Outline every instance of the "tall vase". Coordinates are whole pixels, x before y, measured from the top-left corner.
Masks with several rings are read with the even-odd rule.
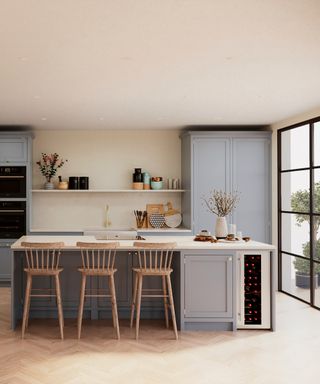
[[[215,230],[215,235],[218,239],[220,238],[224,238],[227,236],[228,232],[227,226],[227,222],[225,217],[217,217],[216,221]]]

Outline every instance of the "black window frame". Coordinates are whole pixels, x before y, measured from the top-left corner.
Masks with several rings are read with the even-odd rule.
[[[277,170],[278,192],[278,265],[278,289],[279,291],[308,304],[317,309],[320,310],[320,306],[315,306],[315,293],[314,280],[312,277],[314,274],[314,265],[315,263],[320,265],[320,260],[315,258],[315,250],[316,240],[313,229],[315,216],[320,217],[320,213],[315,213],[315,204],[314,191],[315,179],[315,170],[320,169],[320,165],[314,165],[314,153],[315,149],[314,130],[314,126],[316,123],[320,123],[320,115],[318,117],[300,122],[283,128],[277,131]],[[309,222],[310,258],[282,250],[282,213],[295,214],[301,214],[309,216]],[[309,184],[310,188],[309,193],[309,212],[299,212],[282,210],[282,187],[281,174],[288,172],[302,171],[304,170],[309,171]],[[297,296],[282,289],[282,253],[291,257],[298,257],[310,261],[310,286],[309,290],[310,296],[310,301],[307,301],[302,298]],[[281,135],[284,132],[294,129],[308,125],[309,135],[309,167],[282,169],[282,144]]]

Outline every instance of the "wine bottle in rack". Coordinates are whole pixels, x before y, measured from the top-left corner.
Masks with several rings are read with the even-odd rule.
[[[245,324],[261,324],[262,319],[261,306],[261,255],[244,255],[244,298],[245,302],[244,309],[245,320],[244,321]]]

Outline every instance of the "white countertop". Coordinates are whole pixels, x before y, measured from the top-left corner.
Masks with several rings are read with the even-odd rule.
[[[40,229],[34,228],[30,229],[29,233],[45,233],[43,234],[55,232],[62,233],[66,233],[79,232],[81,233],[89,231],[107,231],[128,230],[133,230],[139,233],[167,233],[165,232],[172,233],[190,233],[192,232],[190,228],[184,228],[180,227],[174,228],[135,228],[135,227],[124,229],[120,229],[109,227],[108,228],[102,227],[94,227],[90,228],[84,228],[58,229]]]
[[[226,242],[226,241],[215,243],[193,241],[194,237],[192,236],[146,236],[144,242],[176,242],[177,244],[176,250],[253,250],[276,250],[275,246],[269,244],[252,241],[247,242],[239,241]],[[23,249],[21,246],[21,242],[58,242],[63,241],[65,245],[64,249],[75,249],[77,241],[102,243],[113,242],[114,240],[107,241],[105,240],[102,241],[96,240],[94,236],[65,236],[61,235],[57,236],[51,236],[44,235],[40,236],[23,236],[10,246],[13,249]],[[129,250],[133,248],[133,240],[120,240],[120,249]]]

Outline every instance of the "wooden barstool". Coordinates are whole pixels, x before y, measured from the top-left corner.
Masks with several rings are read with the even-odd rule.
[[[155,297],[163,297],[164,301],[165,319],[167,329],[169,326],[168,306],[170,306],[175,338],[178,339],[176,320],[171,281],[171,274],[173,270],[171,267],[173,251],[176,246],[176,243],[150,243],[134,242],[134,245],[137,249],[139,268],[133,268],[135,275],[133,298],[131,310],[131,317],[130,326],[132,328],[135,309],[136,309],[136,340],[139,336],[139,328],[141,304],[141,298],[146,297],[150,298]],[[146,289],[142,289],[143,281],[143,276],[154,276],[161,277],[162,281],[162,290],[160,290],[159,294],[149,294],[150,290]],[[146,295],[142,293],[146,291]]]
[[[63,269],[59,267],[59,261],[62,247],[64,247],[64,242],[48,243],[22,242],[21,246],[25,248],[27,268],[23,268],[27,275],[27,281],[25,295],[22,326],[22,338],[24,338],[26,328],[28,327],[29,314],[31,297],[56,297],[57,302],[59,323],[61,339],[64,339],[63,330],[64,322],[61,295],[60,283],[59,276]],[[51,276],[55,278],[55,289],[32,289],[32,280],[34,276]],[[43,293],[32,293],[36,291],[51,292],[47,294]]]
[[[82,268],[77,269],[82,273],[82,278],[80,296],[80,301],[78,315],[78,337],[80,340],[84,303],[85,297],[111,297],[113,325],[116,330],[117,338],[120,339],[119,322],[118,317],[116,296],[114,278],[114,274],[118,271],[114,267],[116,250],[119,246],[119,242],[101,243],[96,243],[76,242],[81,251],[82,261]],[[106,294],[104,290],[98,290],[94,293],[87,290],[86,294],[86,280],[87,276],[102,276],[109,277],[108,281],[109,283],[109,290],[110,294]]]

